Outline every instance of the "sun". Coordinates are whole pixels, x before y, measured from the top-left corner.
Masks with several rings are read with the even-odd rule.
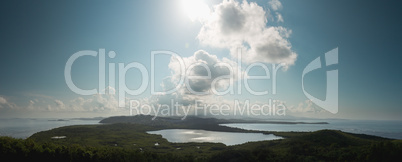
[[[184,12],[191,20],[192,21],[205,19],[209,16],[210,12],[210,10],[208,6],[201,0],[181,0],[181,6]]]

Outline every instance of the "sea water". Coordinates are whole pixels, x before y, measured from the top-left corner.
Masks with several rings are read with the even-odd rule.
[[[44,131],[64,126],[75,125],[80,125],[99,124],[99,120],[91,120],[69,119],[64,120],[54,119],[34,119],[18,118],[15,118],[11,119],[0,119],[0,136],[8,136],[16,138],[26,138],[32,135],[37,132]]]
[[[208,131],[204,130],[184,129],[163,129],[165,130],[151,131],[146,132],[150,134],[155,134],[162,135],[162,137],[166,139],[170,142],[178,143],[195,142],[205,142],[218,143],[222,143],[226,145],[233,145],[242,144],[248,142],[258,141],[271,140],[282,139],[282,137],[276,136],[272,134],[254,133],[248,133],[230,132]]]

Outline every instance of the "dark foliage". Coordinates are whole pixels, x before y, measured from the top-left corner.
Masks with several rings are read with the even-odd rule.
[[[55,161],[59,162],[66,161],[222,161],[226,162],[237,161],[399,161],[402,157],[402,141],[360,134],[354,134],[331,130],[324,130],[313,132],[263,132],[285,137],[285,139],[269,141],[251,142],[234,146],[226,146],[220,143],[171,143],[159,135],[153,135],[146,133],[147,131],[174,128],[207,129],[221,131],[236,131],[249,132],[241,129],[227,129],[227,127],[220,127],[214,119],[207,119],[191,118],[185,122],[174,120],[168,122],[163,118],[159,121],[152,122],[148,116],[140,116],[136,118],[124,118],[127,122],[111,124],[70,126],[58,128],[51,130],[37,133],[26,139],[16,139],[8,137],[0,137],[0,155],[1,161],[17,161],[28,160]],[[58,139],[53,139],[54,136],[65,136],[68,138]],[[154,145],[157,141],[158,146]]]

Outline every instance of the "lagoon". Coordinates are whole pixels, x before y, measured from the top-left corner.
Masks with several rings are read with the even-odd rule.
[[[152,134],[162,135],[162,137],[166,139],[170,142],[180,143],[193,142],[205,142],[218,143],[222,143],[226,145],[233,145],[242,144],[248,142],[271,140],[282,139],[282,137],[276,136],[272,134],[252,133],[225,132],[211,131],[202,130],[186,129],[163,129],[165,130],[151,131],[146,132]]]

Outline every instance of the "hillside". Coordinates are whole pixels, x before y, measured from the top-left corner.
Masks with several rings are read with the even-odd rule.
[[[275,134],[286,138],[279,140],[252,142],[231,146],[226,146],[221,143],[172,143],[158,135],[148,134],[147,131],[175,128],[188,129],[199,129],[203,127],[224,131],[251,132],[240,129],[229,129],[216,125],[223,121],[219,119],[190,118],[184,121],[170,118],[158,118],[152,121],[150,116],[137,116],[135,117],[116,117],[104,119],[100,125],[90,125],[68,126],[36,133],[26,140],[14,139],[6,137],[0,137],[0,154],[4,159],[23,160],[35,160],[56,161],[163,161],[390,161],[401,158],[402,146],[402,141],[360,134],[354,134],[331,130],[324,130],[313,132],[275,132]],[[262,132],[267,134],[272,132]]]

